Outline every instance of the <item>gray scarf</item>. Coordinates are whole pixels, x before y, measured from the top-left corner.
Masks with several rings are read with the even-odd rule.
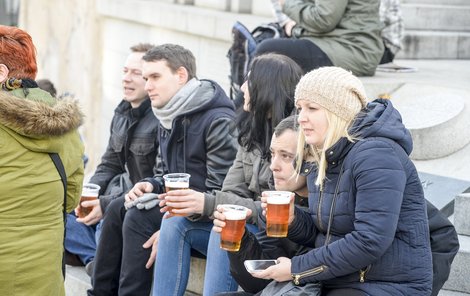
[[[186,108],[196,93],[198,89],[201,84],[201,82],[195,78],[193,78],[184,85],[170,100],[166,105],[161,108],[152,108],[153,112],[164,128],[170,130],[172,127],[173,120],[178,116],[189,111]]]

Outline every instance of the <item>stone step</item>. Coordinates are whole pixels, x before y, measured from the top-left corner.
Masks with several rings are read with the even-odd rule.
[[[426,86],[415,84],[407,84],[402,87],[393,93],[393,97],[392,102],[402,115],[403,122],[412,134],[414,147],[410,157],[419,160],[439,158],[449,155],[461,149],[470,142],[470,92],[462,90],[430,85]]]
[[[470,295],[469,293],[465,293],[453,291],[447,290],[441,290],[438,295],[439,296],[466,296]]]
[[[464,293],[470,293],[470,281],[467,279],[470,279],[470,236],[460,235],[459,236],[460,249],[454,260],[452,264],[451,271],[448,281],[444,285],[443,289],[453,291]],[[451,294],[442,294],[445,295],[453,295]]]
[[[72,266],[66,265],[66,271],[65,286],[66,296],[72,296],[87,295],[87,290],[91,288],[90,277],[86,273],[85,268],[83,267]]]
[[[422,30],[431,31],[435,30],[448,31],[456,31],[458,32],[463,31],[470,32],[470,18],[468,17],[470,14],[470,1],[465,5],[449,5],[446,1],[445,4],[402,4],[402,14],[406,30]]]
[[[65,286],[66,296],[78,296],[87,295],[87,290],[91,288],[90,277],[86,273],[85,268],[83,267],[72,266],[66,265],[66,273]],[[190,274],[188,282],[187,289],[185,296],[198,296],[202,295],[203,286],[206,260],[201,258],[191,257]]]
[[[405,34],[403,42],[403,48],[397,55],[397,59],[470,59],[470,32],[429,31],[409,30],[405,30]]]
[[[456,196],[454,203],[454,225],[456,229],[457,233],[464,235],[470,236],[470,221],[468,218],[468,214],[470,211],[470,193],[463,193]]]
[[[470,5],[470,0],[448,0],[444,1],[440,0],[402,0],[401,3],[404,4],[442,4],[444,3],[448,5]]]

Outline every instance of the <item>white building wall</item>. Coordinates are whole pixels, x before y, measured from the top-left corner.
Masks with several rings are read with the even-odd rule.
[[[91,157],[86,173],[92,173],[106,147],[109,135],[109,126],[114,109],[121,99],[121,82],[122,66],[129,51],[129,47],[140,42],[147,42],[155,44],[177,43],[191,50],[196,57],[198,77],[212,79],[221,84],[224,89],[228,90],[229,65],[226,54],[231,42],[231,27],[237,19],[252,29],[259,23],[271,21],[269,0],[99,0],[22,0],[20,8],[20,26],[31,34],[37,48],[39,69],[38,78],[49,78],[55,83],[59,92],[68,91],[74,94],[81,104],[86,115],[85,123],[82,130],[86,143],[86,153]],[[251,10],[257,15],[251,15]],[[241,15],[238,11],[246,12]]]

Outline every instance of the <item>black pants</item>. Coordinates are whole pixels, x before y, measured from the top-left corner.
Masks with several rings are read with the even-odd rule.
[[[305,73],[323,66],[333,66],[332,62],[326,54],[317,46],[311,41],[303,39],[283,38],[277,39],[268,39],[261,42],[257,47],[255,55],[260,55],[264,53],[272,52],[282,54],[287,56],[294,60],[303,70]]]
[[[135,208],[126,211],[124,207],[124,198],[122,197],[111,202],[106,211],[103,222],[101,235],[96,254],[92,279],[92,289],[88,290],[88,296],[141,295],[149,295],[151,288],[153,277],[153,268],[146,270],[145,265],[151,253],[151,248],[145,250],[142,246],[150,237],[155,231],[159,230],[161,223],[162,215],[159,210],[158,206],[148,210],[139,210]]]

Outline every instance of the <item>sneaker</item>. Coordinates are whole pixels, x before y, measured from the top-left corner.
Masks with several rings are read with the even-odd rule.
[[[94,261],[93,260],[89,262],[85,265],[85,267],[86,273],[91,277],[92,277],[94,266]]]

